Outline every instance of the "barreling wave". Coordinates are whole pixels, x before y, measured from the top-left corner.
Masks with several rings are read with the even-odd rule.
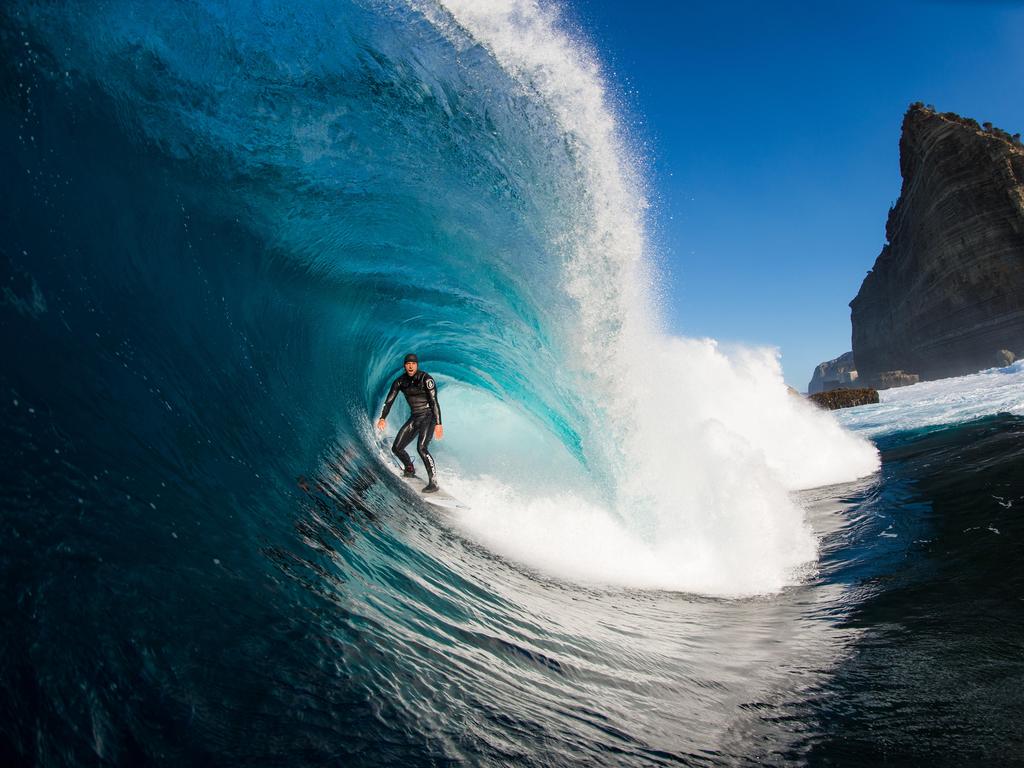
[[[290,290],[288,311],[331,362],[289,371],[290,385],[314,423],[331,423],[341,442],[377,459],[370,419],[401,354],[414,349],[439,381],[449,420],[448,438],[438,451],[443,480],[473,508],[455,521],[496,551],[557,576],[600,583],[735,595],[777,591],[815,559],[815,541],[788,491],[862,476],[878,466],[874,449],[785,392],[774,352],[756,349],[726,357],[713,341],[669,338],[659,327],[655,274],[644,237],[646,205],[640,164],[617,121],[594,55],[564,30],[554,9],[531,2],[450,2],[438,3],[310,3],[295,11],[273,5],[253,10],[233,3],[23,7],[12,14],[12,34],[32,30],[35,56],[45,55],[51,87],[94,103],[105,98],[135,151],[155,158],[172,180],[176,205],[164,227],[187,227],[200,214],[214,229],[226,221],[254,240],[252,286],[239,286],[242,301]],[[121,201],[125,256],[141,281],[157,282],[196,249],[160,253],[129,230],[141,216],[161,216],[141,200]],[[261,354],[287,357],[288,337],[261,339]],[[230,245],[206,249],[203,260],[232,259]],[[174,326],[174,342],[187,347],[186,328]]]

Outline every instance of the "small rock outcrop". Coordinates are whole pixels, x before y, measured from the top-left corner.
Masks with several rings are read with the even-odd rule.
[[[841,388],[811,395],[807,398],[821,407],[830,410],[852,407],[869,404],[879,403],[879,395],[877,390],[872,388],[859,388],[853,389]]]
[[[1003,349],[997,352],[993,361],[994,367],[1006,367],[1013,364],[1016,361],[1017,357],[1014,353],[1009,350]]]
[[[858,373],[855,366],[853,352],[848,352],[835,359],[819,364],[815,369],[808,387],[808,394],[814,394],[842,387],[847,387],[858,379]]]
[[[1018,136],[952,113],[940,113],[921,104],[913,104],[905,115],[899,149],[903,189],[886,222],[886,243],[851,304],[853,351],[861,383],[881,388],[909,382],[910,375],[925,380],[965,374],[993,366],[1006,355],[1024,355],[1024,150]]]
[[[879,373],[873,377],[877,387],[883,389],[907,386],[918,383],[920,379],[919,375],[909,373],[899,370],[893,371],[884,371]]]

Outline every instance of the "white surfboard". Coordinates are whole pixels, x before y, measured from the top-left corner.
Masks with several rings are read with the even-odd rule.
[[[426,486],[426,479],[416,476],[407,478],[403,476],[400,469],[394,469],[395,473],[407,485],[414,490],[423,501],[436,507],[451,509],[469,509],[468,505],[453,496],[442,487],[438,491],[431,493],[422,493],[422,488]]]
[[[390,449],[386,447],[382,450],[387,451],[388,457],[385,462],[390,470],[408,486],[425,502],[436,507],[448,509],[469,509],[468,505],[453,496],[442,487],[438,491],[431,493],[422,493],[422,489],[426,486],[426,478],[419,475],[412,477],[404,477],[402,468],[398,465],[390,454]]]

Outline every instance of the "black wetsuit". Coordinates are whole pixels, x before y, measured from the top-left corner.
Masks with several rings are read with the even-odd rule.
[[[404,448],[417,436],[417,451],[423,462],[428,474],[428,481],[433,484],[435,469],[435,464],[428,450],[429,442],[433,436],[435,424],[441,424],[441,413],[437,398],[435,381],[426,371],[419,370],[411,377],[405,372],[392,383],[381,414],[381,419],[386,419],[399,391],[404,393],[412,414],[399,430],[392,447],[393,453],[401,460],[406,471],[413,471],[413,462]]]

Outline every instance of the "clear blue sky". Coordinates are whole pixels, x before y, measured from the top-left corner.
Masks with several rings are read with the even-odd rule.
[[[1024,2],[710,2],[704,3],[607,0],[570,0],[569,19],[597,49],[633,136],[645,147],[655,211],[654,241],[666,264],[668,318],[675,333],[780,347],[787,382],[803,391],[816,364],[850,350],[849,302],[881,249],[887,210],[899,195],[898,138],[906,106],[917,100],[1016,132],[1024,132]]]

